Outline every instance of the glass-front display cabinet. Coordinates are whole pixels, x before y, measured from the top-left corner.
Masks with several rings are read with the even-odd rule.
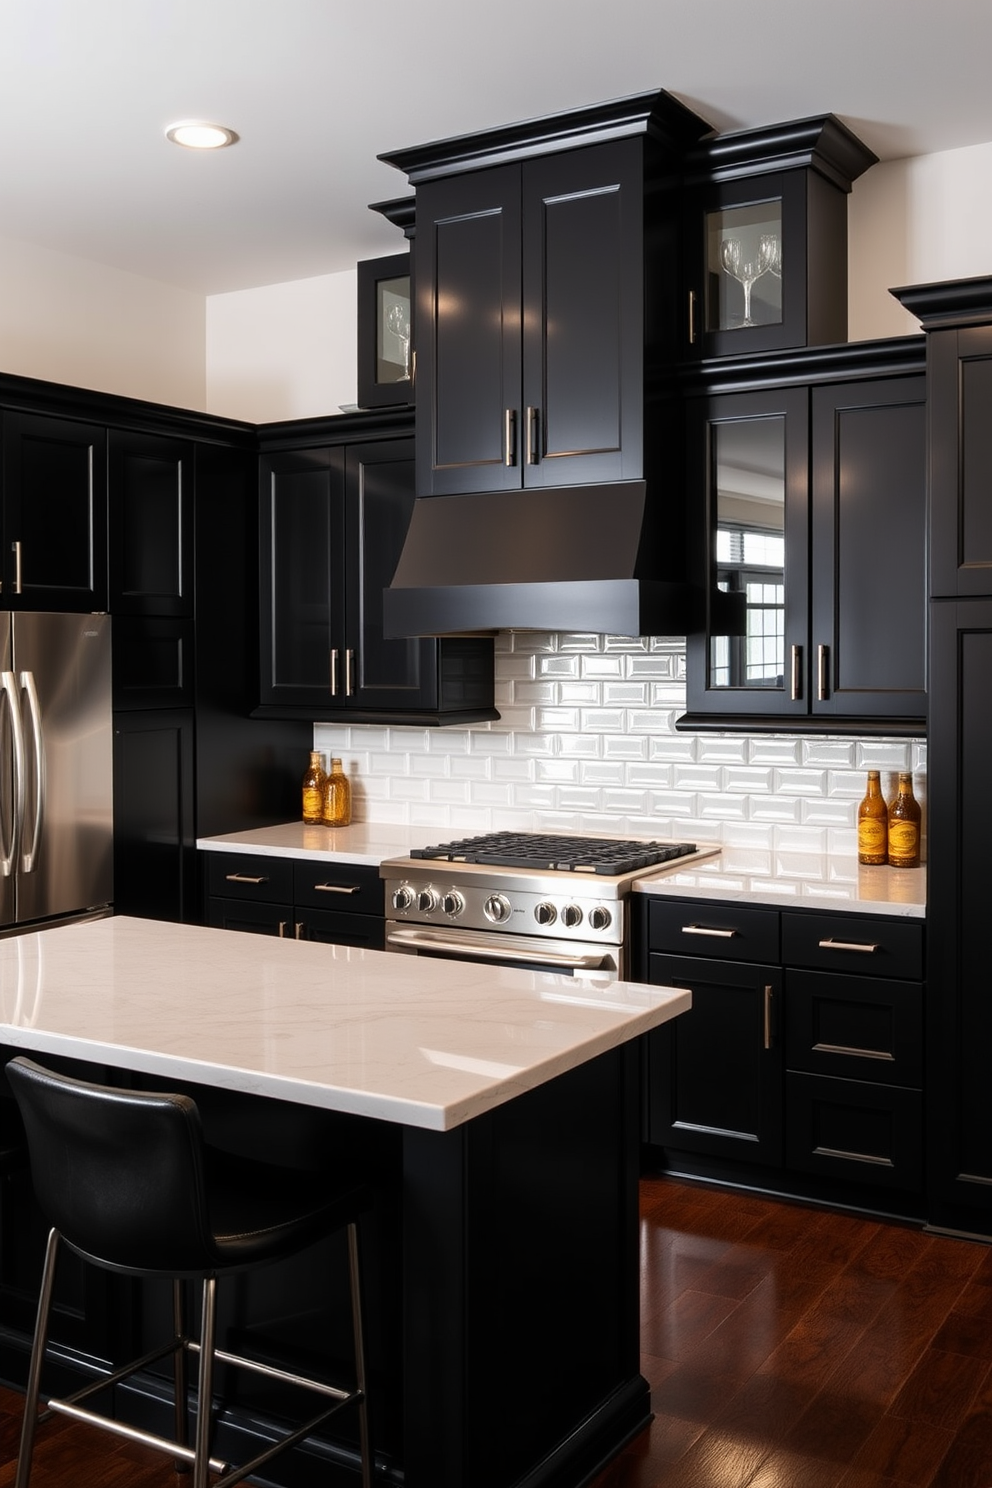
[[[688,705],[690,712],[746,716],[807,714],[808,517],[808,400],[804,388],[706,398],[696,405],[690,427],[694,452],[694,483],[702,482],[704,519],[695,533],[696,566],[704,599],[704,625],[688,641]]]
[[[692,358],[743,354],[847,341],[847,198],[852,182],[877,158],[832,115],[780,126],[716,136],[698,145],[689,164],[684,249],[686,281],[686,354]]]

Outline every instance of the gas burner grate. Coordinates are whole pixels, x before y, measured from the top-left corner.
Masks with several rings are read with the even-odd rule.
[[[674,860],[696,851],[695,844],[620,839],[584,838],[552,834],[547,835],[515,832],[497,832],[414,850],[409,854],[412,858],[536,870],[568,871],[617,876]]]

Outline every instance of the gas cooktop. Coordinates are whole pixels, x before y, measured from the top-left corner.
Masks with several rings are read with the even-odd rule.
[[[536,870],[551,870],[616,876],[663,864],[696,852],[696,844],[576,836],[504,831],[468,838],[410,851],[410,858]]]

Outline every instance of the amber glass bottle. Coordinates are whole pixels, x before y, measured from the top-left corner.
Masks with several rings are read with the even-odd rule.
[[[858,863],[868,865],[885,865],[888,860],[887,820],[888,812],[881,790],[879,770],[868,770],[867,793],[859,805],[857,830],[858,840]]]
[[[309,765],[302,781],[302,818],[305,823],[320,823],[323,819],[324,790],[326,777],[323,767],[321,753],[311,750]]]
[[[921,809],[913,793],[912,775],[907,772],[898,775],[898,792],[888,810],[888,862],[891,867],[912,868],[920,865]]]
[[[349,825],[351,818],[351,788],[350,783],[342,768],[342,761],[338,758],[332,758],[331,769],[326,779],[324,790],[323,821],[326,826],[341,827]]]

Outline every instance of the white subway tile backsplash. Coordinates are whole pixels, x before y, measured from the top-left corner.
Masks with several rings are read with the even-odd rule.
[[[498,721],[454,729],[405,726],[314,724],[314,748],[341,757],[353,778],[356,818],[423,827],[438,838],[495,829],[566,830],[715,841],[742,855],[834,851],[855,854],[856,814],[868,767],[883,771],[883,792],[892,794],[898,770],[913,769],[916,794],[926,809],[926,740],[812,735],[679,732],[674,725],[685,709],[685,640],[679,637],[632,638],[501,631],[495,639]]]

